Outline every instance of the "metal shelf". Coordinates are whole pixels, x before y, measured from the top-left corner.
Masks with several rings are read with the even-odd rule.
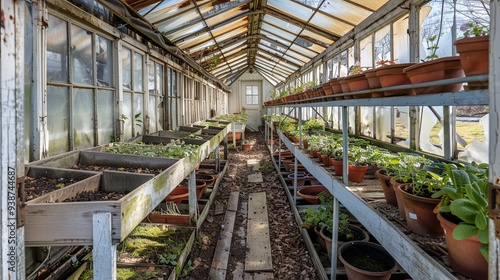
[[[365,98],[341,100],[321,101],[325,96],[306,99],[305,101],[311,101],[311,103],[294,103],[294,101],[268,106],[266,107],[321,107],[344,106],[453,106],[476,105],[489,105],[489,94],[488,89],[482,89],[480,90],[473,90],[457,92],[448,92],[432,94],[392,96],[390,97]],[[405,90],[409,89],[443,85],[457,83],[462,83],[476,81],[488,81],[488,75],[480,75],[471,77],[457,78],[438,81],[425,83],[404,85],[353,92],[337,95],[330,95],[325,97],[352,95],[358,95],[376,92],[381,92],[395,90]]]
[[[376,210],[369,205],[357,195],[352,192],[349,187],[332,177],[328,171],[314,162],[310,157],[304,154],[301,150],[279,131],[277,132],[281,140],[289,150],[293,152],[298,161],[315,177],[319,180],[342,205],[349,210],[395,259],[406,272],[414,279],[457,279],[450,272],[426,253],[396,227],[393,223],[383,216],[379,215]]]

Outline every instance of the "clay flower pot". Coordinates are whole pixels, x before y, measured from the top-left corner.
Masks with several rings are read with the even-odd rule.
[[[479,75],[488,74],[489,70],[489,42],[490,36],[479,36],[477,37],[469,37],[458,40],[455,43],[456,49],[460,56],[460,60],[465,74],[465,76],[472,76]],[[468,84],[470,88],[484,88],[488,86],[488,82],[469,82]]]
[[[307,186],[297,191],[297,194],[305,200],[312,204],[318,204],[320,203],[319,194],[324,192],[328,192],[327,188],[321,185],[317,186]]]
[[[189,223],[189,215],[183,214],[171,214],[157,213],[153,212],[148,214],[147,220],[148,222],[155,223],[175,224],[182,225],[188,225]]]
[[[189,195],[188,193],[188,189],[186,187],[182,187],[178,186],[175,188],[166,196],[165,201],[166,202],[173,202],[177,204],[178,204],[183,200],[187,200]]]
[[[214,176],[206,174],[204,174],[198,173],[200,174],[196,174],[196,180],[198,180],[204,182],[207,186],[212,184],[215,180],[216,178]]]
[[[455,271],[468,277],[475,279],[488,279],[488,263],[480,252],[479,249],[482,244],[478,239],[477,235],[461,240],[456,240],[452,234],[457,225],[457,224],[450,220],[452,216],[449,214],[438,213],[437,216],[441,226],[444,230],[446,243],[451,265]]]
[[[333,160],[332,165],[336,176],[342,176],[343,174],[343,161],[339,161]]]
[[[351,233],[355,236],[349,240],[342,240],[342,237],[339,237],[339,239],[337,243],[337,248],[348,242],[357,241],[367,241],[369,240],[369,236],[367,232],[361,228],[357,226],[349,224],[347,226],[351,231]],[[332,233],[326,230],[326,228],[322,228],[320,232],[320,233],[326,244],[328,255],[330,258],[331,256],[332,238]]]
[[[397,191],[397,188],[403,183],[397,182],[391,179],[390,180],[390,184],[395,193],[396,200],[397,202],[398,212],[401,218],[406,221],[405,204],[403,201],[403,197],[401,193],[402,192]]]
[[[301,187],[305,185],[306,176],[305,173],[297,172],[297,187]],[[292,184],[293,184],[295,177],[293,173],[292,174],[288,174],[287,177],[292,180]]]
[[[338,78],[338,80],[342,89],[342,92],[343,94],[351,92],[350,87],[349,89],[348,78],[350,77],[341,77],[343,78]],[[343,99],[352,99],[352,96],[350,95],[345,95],[344,94]]]
[[[200,199],[207,189],[207,184],[203,181],[196,179],[196,191],[197,199]],[[185,188],[187,192],[188,187],[188,183],[186,182],[182,182],[183,185],[179,185],[178,188]]]
[[[251,144],[242,144],[242,150],[245,152],[250,151],[253,145]]]
[[[410,184],[401,184],[395,191],[400,193],[402,196],[405,209],[405,216],[408,227],[415,233],[423,236],[436,237],[441,237],[444,233],[435,213],[433,212],[437,205],[440,203],[441,199],[437,199],[418,196],[406,191],[406,188],[410,186]]]
[[[387,87],[400,85],[411,84],[411,82],[407,76],[403,71],[403,69],[410,66],[415,63],[405,63],[399,64],[389,65],[377,68],[376,69],[376,74],[380,81],[381,87]],[[411,89],[409,90],[401,90],[385,91],[384,94],[386,96],[401,95],[415,95],[415,91]]]
[[[374,243],[362,241],[355,241],[351,242],[348,242],[339,247],[339,259],[344,265],[348,279],[355,279],[359,280],[364,279],[369,279],[386,280],[390,279],[392,273],[396,267],[396,262],[388,252],[381,246]]]
[[[368,168],[368,164],[365,164],[361,165],[349,165],[348,168],[348,180],[352,182],[363,182],[364,178],[364,176]]]
[[[346,81],[351,92],[366,90],[370,88],[368,82],[368,81],[364,73],[360,74],[359,74],[346,77],[345,80]],[[354,99],[361,98],[366,98],[370,97],[370,94],[360,94],[362,95],[356,94],[358,95],[352,95]]]
[[[376,74],[376,68],[374,68],[372,69],[366,70],[363,72],[366,78],[370,89],[374,89],[381,88],[381,85],[380,80]],[[371,97],[380,97],[384,96],[383,92],[372,92],[371,95]]]
[[[332,78],[329,82],[332,88],[332,89],[334,95],[343,93],[342,92],[342,88],[339,81],[339,78]],[[336,100],[340,100],[344,99],[344,97],[335,97]]]
[[[459,57],[444,57],[437,59],[412,65],[403,70],[407,75],[411,82],[415,84],[434,81],[447,79],[464,77],[464,72]],[[462,83],[453,84],[420,88],[414,89],[416,94],[424,94],[446,92],[456,92],[462,90]]]
[[[394,206],[398,206],[398,205],[395,192],[391,184],[390,185],[391,176],[385,175],[385,170],[381,169],[375,172],[375,174],[379,181],[381,186],[387,203]]]

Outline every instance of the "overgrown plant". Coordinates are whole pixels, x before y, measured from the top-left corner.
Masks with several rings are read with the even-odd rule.
[[[452,234],[455,239],[462,240],[477,235],[479,240],[482,244],[480,251],[484,258],[488,261],[488,197],[488,164],[478,164],[474,162],[465,165],[460,168],[456,165],[452,164],[445,164],[444,168],[446,173],[445,184],[432,197],[441,199],[439,211],[444,213],[448,213],[458,218],[460,221]]]

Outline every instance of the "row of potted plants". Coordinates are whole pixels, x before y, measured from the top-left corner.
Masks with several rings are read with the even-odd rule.
[[[415,233],[426,236],[435,237],[445,236],[451,260],[450,262],[454,270],[466,276],[481,279],[486,278],[487,269],[488,197],[487,186],[488,166],[484,164],[478,165],[474,163],[456,165],[435,163],[421,155],[409,153],[393,153],[373,145],[362,139],[349,138],[349,159],[371,165],[380,182],[388,203],[398,207],[400,216],[406,219],[408,227]],[[303,140],[312,156],[320,158],[323,165],[335,164],[333,159],[342,159],[343,152],[341,135],[325,132],[320,128],[309,134],[308,129],[304,129]],[[453,249],[462,248],[457,243],[462,242],[475,244],[475,248],[472,253],[454,253]],[[470,265],[459,263],[468,255],[473,255],[480,263]],[[417,202],[417,206],[413,206],[413,202]],[[470,260],[467,256],[465,261]]]
[[[469,22],[461,28],[464,33],[465,38],[456,41],[455,45],[459,56],[437,58],[437,56],[428,56],[429,60],[421,63],[406,63],[396,64],[392,61],[383,60],[377,63],[379,67],[372,69],[365,69],[357,62],[350,70],[348,76],[344,77],[333,78],[328,82],[312,88],[307,88],[303,91],[288,95],[278,97],[266,102],[265,105],[270,105],[317,102],[358,98],[370,98],[399,95],[412,95],[445,92],[456,92],[462,90],[462,83],[457,83],[435,86],[386,91],[380,90],[372,92],[359,94],[347,94],[360,91],[384,88],[394,86],[410,84],[417,84],[448,79],[487,74],[489,69],[489,28]],[[478,89],[487,87],[488,82],[468,82],[468,89]]]

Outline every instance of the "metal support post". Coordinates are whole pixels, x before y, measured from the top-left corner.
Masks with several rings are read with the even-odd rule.
[[[196,225],[197,219],[197,205],[196,184],[196,177],[194,169],[190,174],[188,180],[189,203],[189,209],[190,225],[191,223],[195,225]]]
[[[299,149],[302,149],[302,108],[300,107],[298,107],[298,114],[299,116],[298,121],[299,137],[299,146],[298,144]]]
[[[342,177],[344,185],[348,185],[348,150],[349,145],[348,140],[348,113],[347,106],[342,106],[342,127],[343,149],[343,177]]]
[[[338,232],[339,218],[339,206],[340,204],[338,199],[334,197],[333,204],[333,218],[332,233],[332,237],[331,258],[331,274],[330,278],[331,280],[336,279],[337,265]]]
[[[112,214],[108,212],[99,212],[93,214],[93,279],[109,279],[113,280],[116,279],[116,262],[117,256],[116,251],[117,245],[112,243]]]

